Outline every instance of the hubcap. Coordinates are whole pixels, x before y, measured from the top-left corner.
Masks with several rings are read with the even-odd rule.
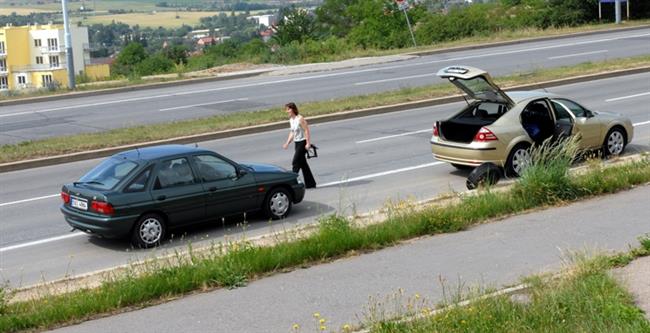
[[[287,211],[289,207],[289,198],[285,193],[281,192],[277,192],[271,197],[270,202],[270,209],[274,216],[283,216]]]
[[[517,175],[521,175],[523,171],[529,163],[530,161],[530,157],[529,153],[527,149],[519,149],[514,153],[512,161],[512,168]]]
[[[609,154],[614,155],[618,155],[622,152],[624,143],[624,139],[623,134],[618,131],[614,131],[609,135],[607,143],[607,147]]]
[[[159,241],[162,235],[162,225],[160,221],[154,218],[147,218],[141,225],[139,230],[140,238],[147,244],[153,244]]]

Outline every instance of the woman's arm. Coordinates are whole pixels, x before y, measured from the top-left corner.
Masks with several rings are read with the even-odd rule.
[[[290,130],[289,133],[287,140],[283,145],[283,149],[287,149],[288,147],[288,146],[293,139],[294,133],[293,135],[293,131]]]
[[[307,122],[304,117],[301,117],[300,120],[300,125],[302,128],[305,134],[306,144],[306,149],[309,149],[311,145],[310,134],[310,130]]]

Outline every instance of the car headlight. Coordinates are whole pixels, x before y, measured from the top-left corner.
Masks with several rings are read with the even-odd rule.
[[[296,180],[298,184],[303,184],[303,182],[300,177],[297,177]]]

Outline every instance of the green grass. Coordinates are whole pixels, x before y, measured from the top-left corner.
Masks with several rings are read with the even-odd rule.
[[[144,142],[243,127],[285,120],[286,116],[279,105],[279,107],[260,111],[248,111],[197,119],[116,129],[103,132],[64,136],[0,146],[0,163],[4,163],[29,159]],[[412,88],[405,88],[398,90],[373,94],[349,97],[327,101],[303,103],[300,108],[307,117],[371,107],[380,106],[446,96],[459,92],[449,83]],[[497,83],[503,87],[539,82],[581,75],[646,66],[650,63],[650,55],[632,58],[592,63],[585,63],[573,66],[541,70],[496,78]]]
[[[607,271],[611,266],[605,257],[598,257],[594,259],[578,263],[572,271],[558,279],[529,278],[528,283],[532,286],[527,290],[528,302],[518,302],[506,295],[480,299],[463,307],[453,307],[438,314],[413,321],[390,321],[374,323],[371,332],[375,333],[464,332],[598,332],[606,333],[615,332],[650,332],[650,323],[646,320],[642,311],[636,308],[630,295]],[[425,315],[429,310],[425,307],[416,309]],[[640,248],[647,254],[650,248]]]
[[[487,190],[471,196],[461,196],[458,203],[445,206],[433,206],[420,210],[409,209],[403,210],[395,209],[384,222],[363,227],[356,225],[341,216],[328,216],[321,219],[318,231],[300,240],[289,234],[275,245],[263,247],[244,242],[214,246],[209,251],[199,252],[190,251],[191,255],[187,258],[180,256],[166,262],[151,262],[139,273],[134,272],[104,282],[100,288],[86,289],[62,295],[51,295],[28,301],[8,303],[6,299],[0,302],[3,313],[0,317],[0,332],[11,332],[29,329],[40,329],[88,319],[95,315],[156,304],[170,298],[194,291],[223,287],[230,288],[245,285],[248,280],[276,272],[312,264],[358,252],[370,251],[393,245],[402,241],[420,236],[459,231],[493,218],[524,212],[529,209],[561,203],[590,196],[594,194],[619,191],[650,181],[650,160],[646,159],[630,164],[608,168],[595,168],[578,177],[563,177],[551,186],[543,186],[543,191],[533,191],[541,184],[530,179],[537,179],[547,166],[538,168],[534,164],[510,191],[498,192]],[[566,175],[568,167],[561,163],[551,164],[555,174]],[[550,158],[562,159],[567,153],[558,149]],[[624,263],[626,258],[618,258],[617,263]]]

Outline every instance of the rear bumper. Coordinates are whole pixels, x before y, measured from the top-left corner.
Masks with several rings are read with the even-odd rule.
[[[120,238],[130,234],[132,227],[135,222],[136,216],[124,216],[118,217],[97,215],[88,213],[84,213],[71,209],[64,205],[59,207],[66,221],[71,227],[90,234],[95,234],[110,238]]]
[[[449,144],[437,141],[431,141],[432,147],[432,151],[434,158],[445,162],[463,165],[474,166],[478,166],[483,163],[488,162],[501,166],[505,163],[506,158],[505,153],[499,146],[490,146],[483,143],[478,144],[474,143],[462,145]]]

